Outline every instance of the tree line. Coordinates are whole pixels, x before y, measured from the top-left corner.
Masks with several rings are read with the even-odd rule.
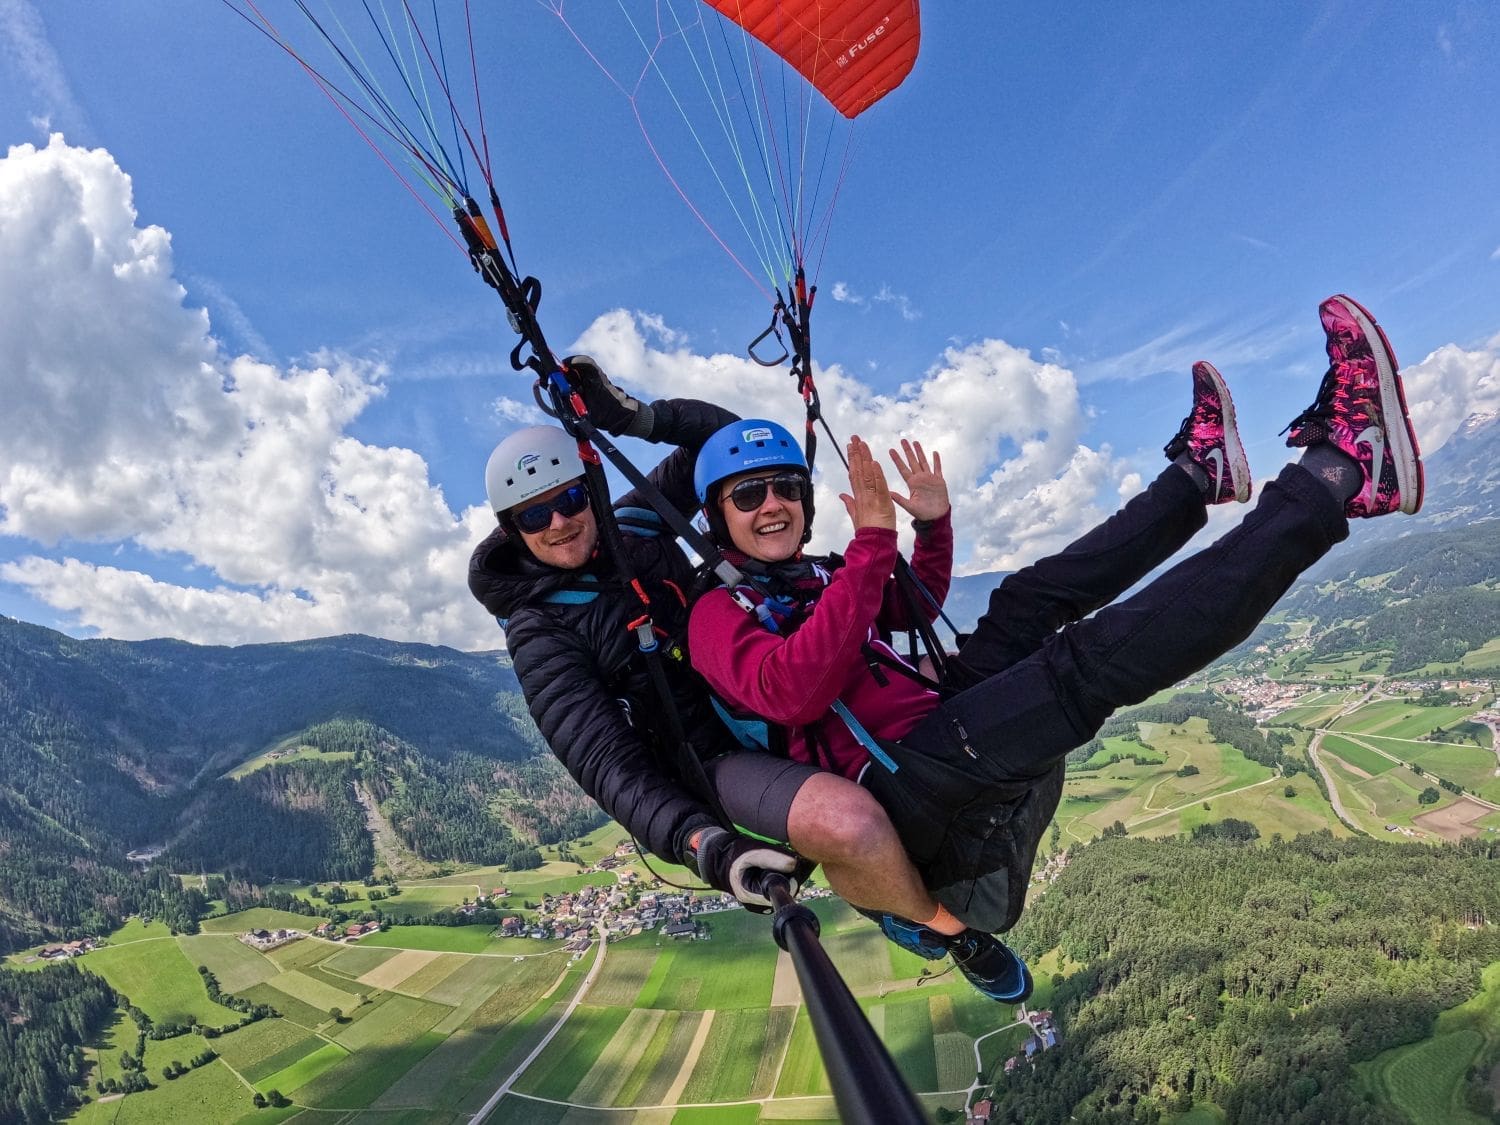
[[[110,1018],[119,997],[103,979],[70,963],[27,973],[0,967],[0,1121],[37,1125],[55,1119],[65,1108],[78,1103],[86,1069],[81,1045]]]
[[[1493,876],[1500,845],[1428,846],[1317,834],[1253,845],[1253,827],[1235,825],[1187,840],[1104,839],[1079,849],[1069,866],[1014,930],[1015,942],[1032,957],[1054,948],[1082,968],[1059,983],[1052,1000],[1065,1045],[998,1079],[996,1121],[1151,1122],[1211,1101],[1234,1123],[1384,1123],[1401,1118],[1362,1095],[1352,1067],[1382,1051],[1427,1037],[1437,1013],[1476,993],[1483,965],[1500,958],[1500,881]]]

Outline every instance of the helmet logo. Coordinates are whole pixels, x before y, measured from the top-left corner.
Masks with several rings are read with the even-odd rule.
[[[764,427],[753,427],[742,431],[741,435],[742,441],[746,442],[765,441],[771,440],[773,436],[771,429]]]
[[[531,452],[523,455],[517,462],[516,467],[518,472],[525,472],[530,470],[535,463],[541,459],[540,454],[535,452]]]

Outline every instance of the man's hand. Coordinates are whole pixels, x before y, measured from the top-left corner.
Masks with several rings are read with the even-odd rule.
[[[803,861],[794,853],[717,826],[710,826],[698,833],[686,862],[702,879],[717,889],[731,894],[749,910],[767,914],[772,908],[769,900],[751,888],[753,872],[773,871],[787,876],[793,895],[797,891],[800,878],[805,877],[806,868],[799,869]]]
[[[598,427],[615,436],[649,437],[654,421],[652,409],[615,385],[592,358],[586,355],[574,355],[562,361],[571,383],[582,397],[591,417]]]
[[[841,495],[856,533],[865,526],[896,530],[895,508],[882,467],[874,459],[867,444],[856,435],[851,438],[846,448],[849,465],[850,493]]]
[[[902,439],[904,457],[894,449],[889,450],[889,454],[907,489],[908,495],[904,497],[896,493],[891,493],[891,499],[917,521],[930,521],[940,519],[950,511],[950,504],[946,482],[943,476],[940,453],[933,452],[930,468],[927,456],[920,443]]]

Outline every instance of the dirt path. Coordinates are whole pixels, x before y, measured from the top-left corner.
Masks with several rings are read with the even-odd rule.
[[[1266,779],[1230,790],[1205,794],[1168,809],[1153,813],[1149,816],[1133,819],[1127,823],[1127,827],[1132,829],[1202,803],[1215,801],[1281,780],[1278,774]]]
[[[706,1042],[716,1014],[715,1010],[706,1010],[680,1066],[678,1073],[662,1101],[665,1106],[672,1106],[680,1099],[685,1088],[691,1077],[698,1058]]]

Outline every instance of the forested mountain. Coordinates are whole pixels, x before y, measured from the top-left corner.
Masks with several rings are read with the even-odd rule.
[[[600,815],[550,758],[531,726],[504,653],[477,653],[352,636],[276,645],[206,647],[171,641],[77,640],[43,628],[0,617],[0,945],[103,928],[109,920],[149,905],[159,917],[178,912],[142,882],[125,853],[146,844],[167,845],[176,870],[226,871],[242,878],[348,879],[369,872],[374,857],[355,780],[382,801],[401,842],[426,859],[499,861],[598,824]],[[224,775],[232,768],[288,738],[334,757],[272,762],[236,780]]]

